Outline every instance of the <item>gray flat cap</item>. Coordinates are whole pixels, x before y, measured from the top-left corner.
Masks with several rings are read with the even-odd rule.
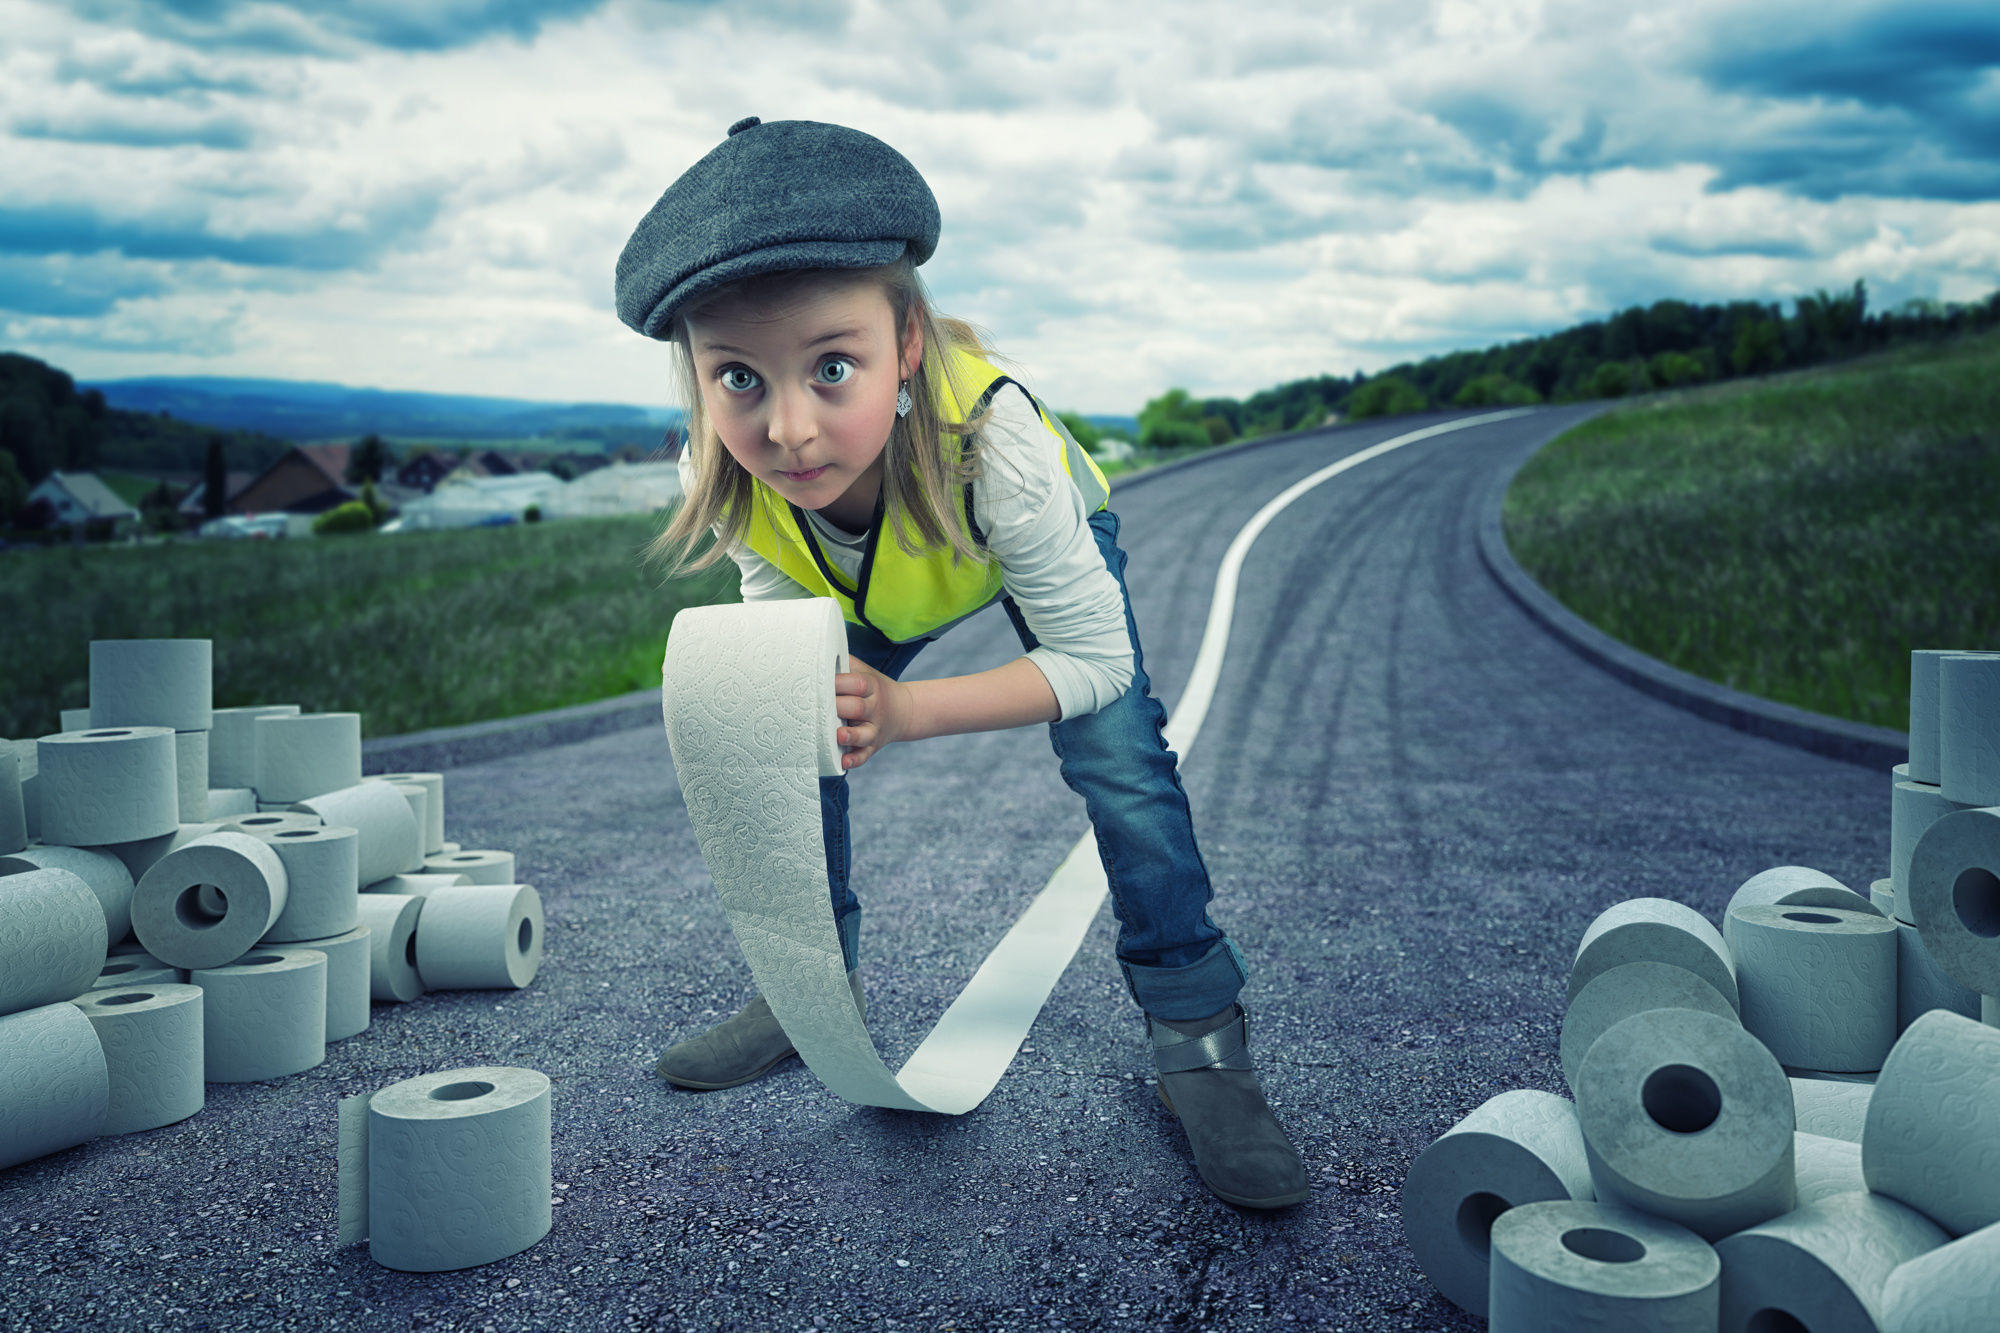
[[[733,280],[778,269],[874,267],[894,261],[907,250],[919,266],[934,253],[941,217],[932,191],[911,163],[882,140],[850,128],[807,120],[764,122],[749,116],[730,127],[726,138],[667,188],[630,235],[616,263],[615,300],[620,320],[651,339],[669,340],[676,311],[686,302]]]

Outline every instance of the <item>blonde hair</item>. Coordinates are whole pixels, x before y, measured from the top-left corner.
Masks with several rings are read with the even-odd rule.
[[[947,345],[956,346],[990,360],[1001,361],[979,329],[965,321],[934,314],[929,295],[907,253],[890,264],[866,269],[798,269],[761,274],[726,285],[676,312],[671,327],[672,369],[686,405],[687,449],[692,450],[693,477],[666,526],[641,551],[645,563],[666,559],[671,548],[683,548],[665,577],[696,573],[722,560],[748,527],[756,484],[725,447],[707,417],[699,389],[687,318],[718,304],[740,300],[754,307],[776,306],[807,284],[831,278],[854,286],[870,286],[884,294],[894,316],[894,354],[900,357],[913,318],[922,329],[922,356],[908,383],[913,403],[909,414],[895,418],[886,444],[883,480],[885,523],[903,551],[915,557],[948,546],[954,570],[962,559],[991,560],[990,552],[961,526],[956,495],[984,472],[979,430],[992,415],[992,403],[965,422],[947,420],[937,409],[930,387],[948,373]],[[719,539],[696,559],[687,559],[687,549],[720,523]],[[956,456],[944,446],[947,434],[959,438]],[[664,460],[670,452],[664,445],[651,458]],[[906,535],[906,523],[922,545],[913,545]]]

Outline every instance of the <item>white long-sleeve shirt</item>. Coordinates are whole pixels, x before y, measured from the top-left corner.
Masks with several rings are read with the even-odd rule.
[[[1003,591],[1013,599],[1039,645],[1025,654],[1048,679],[1064,719],[1094,712],[1124,695],[1134,676],[1135,654],[1125,621],[1125,602],[1088,525],[1083,495],[1066,472],[1026,392],[1009,383],[996,395],[990,424],[983,429],[985,470],[973,483],[975,513],[1002,574]],[[743,602],[804,598],[814,594],[739,541],[728,552],[740,567]],[[855,585],[868,534],[840,529],[814,510],[803,510],[828,561]],[[684,489],[692,484],[692,463],[685,449],[678,464]],[[936,639],[976,611],[942,625],[925,637]],[[894,541],[893,533],[885,531],[879,540]]]

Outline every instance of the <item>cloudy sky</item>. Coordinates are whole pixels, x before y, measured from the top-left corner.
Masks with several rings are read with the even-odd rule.
[[[0,0],[0,347],[47,359],[87,381],[150,374],[252,375],[543,399],[670,403],[664,348],[621,325],[611,306],[614,260],[660,191],[745,117],[831,121],[875,134],[913,161],[939,199],[940,248],[921,270],[941,311],[979,323],[1058,409],[1127,414],[1170,386],[1239,397],[1296,377],[1361,369],[1542,332],[1660,298],[1780,300],[1865,277],[1876,309],[1913,298],[1978,299],[2000,285],[2000,5],[1990,0],[1694,0],[1628,9],[1596,0],[1410,0],[989,4],[614,0]]]

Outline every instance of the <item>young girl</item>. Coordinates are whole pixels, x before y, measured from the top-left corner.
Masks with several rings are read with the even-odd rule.
[[[648,557],[714,532],[716,545],[676,571],[706,568],[727,553],[740,567],[743,600],[830,596],[846,618],[851,671],[834,681],[849,772],[894,742],[1046,722],[1064,782],[1085,801],[1120,925],[1116,954],[1153,1045],[1161,1098],[1186,1128],[1200,1178],[1223,1200],[1264,1209],[1303,1202],[1309,1190],[1300,1157],[1265,1101],[1247,1050],[1243,957],[1205,910],[1213,891],[1193,837],[1189,807],[1143,665],[1106,478],[1058,420],[1000,368],[972,326],[936,315],[915,269],[935,250],[940,214],[926,182],[902,155],[872,136],[834,124],[747,119],[665,191],[628,239],[616,267],[618,315],[641,334],[673,344],[689,436],[680,463],[685,497]],[[761,994],[734,1017],[665,1051],[656,1068],[672,1084],[703,1089],[740,1086],[796,1052]],[[998,600],[1022,641],[1024,657],[975,675],[901,683],[923,645]],[[857,1006],[866,1015],[858,974],[859,904],[849,886],[848,785],[845,775],[819,780],[832,905]]]

